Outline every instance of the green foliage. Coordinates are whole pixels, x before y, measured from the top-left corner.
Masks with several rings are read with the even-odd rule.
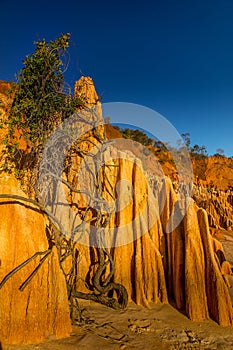
[[[62,70],[63,62],[61,57],[67,49],[69,44],[69,34],[63,34],[58,38],[48,43],[44,40],[35,42],[36,48],[34,53],[27,56],[24,62],[24,67],[17,76],[18,83],[15,87],[15,95],[11,110],[10,129],[11,134],[15,128],[22,129],[26,132],[25,136],[34,143],[43,141],[46,137],[48,132],[52,129],[52,125],[58,115],[63,119],[68,116],[73,112],[76,102],[68,95],[64,91],[64,78]]]
[[[221,158],[221,157],[224,158],[225,157],[224,150],[221,148],[219,148],[215,151],[217,152],[213,155],[218,157]]]
[[[204,145],[200,146],[196,144],[190,149],[191,152],[191,156],[195,157],[193,158],[201,159],[206,158],[208,156],[206,148]]]
[[[133,130],[128,128],[124,129],[114,126],[117,129],[121,132],[123,137],[129,139],[131,139],[140,143],[144,145],[145,146],[151,146],[155,148],[155,154],[159,156],[160,158],[160,152],[163,151],[167,151],[171,150],[171,147],[167,144],[157,140],[150,138],[143,132],[139,130]],[[200,146],[196,144],[192,147],[191,144],[190,133],[184,133],[180,136],[182,136],[183,142],[179,141],[177,146],[179,151],[181,152],[182,151],[182,147],[181,145],[185,144],[185,146],[189,151],[192,157],[198,159],[203,159],[207,157],[208,157],[207,151],[205,146],[204,145]],[[160,159],[161,163],[165,163],[165,159]],[[166,161],[172,162],[168,159]],[[175,151],[178,149],[172,149]]]
[[[2,100],[0,98],[0,107],[4,108],[2,107],[4,107],[4,104]]]
[[[191,133],[182,133],[181,135],[186,146],[187,147],[189,148],[191,143],[190,134]]]
[[[154,141],[153,139],[148,137],[145,133],[139,130],[138,129],[134,130],[128,128],[122,129],[118,128],[121,132],[123,137],[127,139],[131,139],[132,140],[140,143],[145,146],[153,145]]]
[[[66,68],[64,61],[65,55],[69,46],[70,34],[62,34],[61,36],[49,42],[43,40],[35,42],[35,52],[27,56],[23,62],[24,66],[17,76],[17,81],[12,86],[13,101],[10,110],[9,117],[6,123],[8,132],[4,141],[4,143],[7,147],[8,158],[22,163],[22,157],[16,157],[16,153],[19,152],[18,145],[18,138],[23,138],[31,151],[35,154],[43,145],[53,129],[58,124],[73,113],[77,107],[81,104],[80,100],[73,98],[70,91],[66,92],[66,86],[63,73]],[[18,164],[17,166],[23,166]]]

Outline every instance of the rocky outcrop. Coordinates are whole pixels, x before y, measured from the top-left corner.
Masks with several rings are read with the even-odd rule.
[[[233,230],[233,191],[230,189],[224,191],[219,189],[202,185],[195,185],[193,192],[193,197],[198,205],[206,210],[208,214],[209,224],[212,227],[217,229],[222,228],[229,230]]]
[[[10,83],[5,81],[0,80],[0,94],[6,95],[10,88]]]
[[[71,331],[71,325],[69,313],[69,307],[65,280],[59,264],[57,251],[48,240],[47,233],[48,223],[40,210],[32,204],[18,199],[2,198],[0,202],[0,214],[2,218],[0,228],[0,282],[6,281],[0,290],[0,342],[13,344],[26,343],[32,343],[42,341],[48,337],[61,338],[69,336]],[[0,179],[0,195],[6,194],[27,197],[21,188],[20,181],[16,180],[13,175],[8,175],[2,171]],[[0,82],[1,117],[3,121],[7,116],[6,112],[9,99],[7,92],[10,87],[10,83]],[[47,252],[49,248],[51,251],[43,263],[46,254],[38,255],[8,279],[4,278],[21,264],[34,256],[38,252]],[[1,166],[5,154],[2,142],[6,130],[1,129],[0,140]],[[32,277],[32,273],[38,268],[37,273]],[[24,287],[24,281],[30,282]]]
[[[60,268],[56,249],[53,247],[51,253],[27,286],[21,292],[19,289],[40,263],[41,259],[45,255],[39,255],[10,278],[6,282],[0,291],[0,341],[4,343],[9,343],[14,344],[39,342],[50,336],[56,338],[60,338],[69,336],[71,331],[71,327],[69,315],[69,308],[67,296],[66,286],[63,274]],[[11,271],[38,252],[44,252],[48,250],[49,246],[46,234],[46,222],[40,211],[32,205],[19,200],[9,199],[0,199],[0,214],[2,218],[0,228],[0,282]],[[12,194],[25,197],[17,180],[10,176],[5,176],[0,178],[0,194]]]
[[[170,248],[167,253],[167,259],[172,267],[167,266],[170,271],[168,282],[169,295],[173,297],[178,308],[185,309],[188,316],[193,320],[199,321],[208,318],[209,316],[222,325],[232,325],[232,309],[231,302],[227,286],[222,277],[219,261],[213,249],[212,238],[210,234],[206,212],[202,209],[199,209],[195,203],[191,201],[187,209],[186,215],[180,225],[171,233],[165,235],[166,242],[170,242]],[[169,191],[173,191],[171,187]]]
[[[222,325],[227,326],[232,324],[232,304],[227,287],[227,285],[222,277],[222,272],[220,268],[219,269],[220,262],[214,251],[212,247],[211,240],[211,236],[208,229],[208,222],[207,213],[202,209],[198,209],[198,216],[199,222],[201,229],[201,234],[202,238],[205,257],[205,281],[207,301],[210,316],[217,322]]]
[[[103,152],[101,161],[103,173],[101,183],[102,197],[114,211],[104,234],[105,244],[110,248],[114,261],[115,269],[113,278],[114,282],[123,284],[128,291],[129,299],[139,304],[149,307],[151,302],[173,302],[177,308],[184,311],[192,320],[201,321],[210,317],[221,325],[230,326],[233,322],[231,300],[229,295],[227,279],[223,278],[227,271],[218,252],[220,249],[215,250],[216,243],[210,234],[206,211],[198,207],[193,200],[189,199],[185,214],[171,183],[168,178],[148,178],[139,160],[129,151],[123,152],[113,145],[105,148]],[[80,241],[77,245],[77,250],[80,251],[78,269],[80,277],[77,289],[86,290],[83,281],[89,284],[90,291],[97,260],[97,254],[94,247],[85,247],[85,245],[95,246],[94,236],[88,236],[84,245]],[[88,190],[90,175],[79,175],[81,161],[74,157],[66,174],[66,180],[73,184],[78,190]],[[85,205],[84,197],[77,194],[67,198],[70,203],[82,203],[81,207]],[[185,216],[177,227],[176,220],[179,215]],[[85,143],[82,147],[87,151],[93,150],[94,147],[88,149]],[[171,231],[167,231],[168,221]],[[171,221],[173,211],[175,215]],[[91,226],[87,231],[91,232]]]
[[[193,320],[200,321],[210,318],[222,325],[229,326],[233,324],[232,305],[228,289],[228,277],[231,273],[231,266],[225,261],[221,244],[211,237],[206,211],[199,208],[195,202],[189,198],[182,199],[186,204],[182,206],[169,178],[149,175],[145,172],[139,159],[129,151],[124,152],[113,145],[100,145],[105,133],[102,124],[95,128],[101,118],[101,107],[91,78],[82,78],[75,86],[75,97],[87,96],[86,106],[92,111],[81,112],[83,118],[88,118],[80,129],[82,142],[78,144],[78,153],[71,149],[59,189],[55,186],[57,192],[45,195],[45,203],[61,223],[68,237],[77,240],[75,253],[77,276],[77,290],[93,294],[93,277],[97,268],[98,256],[96,248],[96,224],[99,218],[98,213],[102,214],[103,241],[113,257],[114,273],[110,280],[124,285],[128,293],[130,301],[148,307],[154,302],[171,303]],[[58,262],[57,252],[46,235],[46,220],[38,209],[19,201],[7,202],[1,198],[0,210],[2,214],[0,254],[1,263],[0,276],[1,281],[13,269],[39,251],[46,251],[51,248],[52,252],[23,291],[18,289],[38,266],[42,256],[38,256],[8,280],[0,291],[0,318],[1,340],[8,343],[32,342],[41,341],[47,336],[64,337],[69,335],[70,331],[69,307],[65,281]],[[0,179],[0,192],[24,195],[15,179],[5,176]],[[71,260],[67,259],[62,265],[65,271],[69,271]],[[59,156],[60,148],[50,154]],[[84,125],[90,125],[94,125],[86,130]],[[71,228],[80,228],[80,232],[73,230]],[[97,110],[91,110],[97,104]],[[71,187],[65,185],[67,180]],[[183,220],[177,220],[182,215]],[[225,200],[230,203],[230,198]]]
[[[218,155],[207,157],[202,158],[204,159],[198,159],[192,158],[194,173],[196,177],[196,185],[203,185],[210,188],[214,188],[222,191],[226,191],[232,187],[233,187],[233,158],[228,158],[224,156]]]
[[[4,121],[6,117],[6,113],[7,107],[9,100],[6,95],[8,90],[10,87],[10,83],[5,82],[0,80],[0,120],[3,121]],[[0,138],[0,147],[1,159],[2,157],[3,146],[2,142],[4,138],[4,133],[5,135],[4,129],[1,129]],[[2,158],[0,161],[0,166],[2,162]]]
[[[167,233],[167,226],[174,209],[176,215],[181,215],[181,210],[177,196],[169,179],[154,179],[154,188],[151,190],[140,162],[130,154],[122,152],[110,147],[104,156],[107,166],[104,173],[102,185],[104,199],[110,202],[114,199],[116,207],[105,235],[106,244],[111,247],[111,251],[114,259],[115,269],[113,280],[125,286],[129,295],[129,299],[139,304],[149,307],[151,302],[173,302],[178,309],[185,311],[189,318],[196,321],[202,321],[210,317],[221,325],[228,326],[233,322],[231,301],[228,289],[227,279],[222,278],[229,272],[222,264],[221,258],[214,249],[214,240],[210,234],[207,216],[206,212],[198,207],[192,199],[181,222],[177,228],[174,220],[170,225],[174,229]],[[93,247],[88,254],[88,249],[79,244],[77,248],[83,257],[79,261],[78,269],[80,276],[79,288],[83,288],[83,281],[91,283],[97,260],[97,256]],[[94,238],[90,237],[90,246]],[[75,173],[74,168],[70,175]],[[70,176],[69,181],[73,181]]]

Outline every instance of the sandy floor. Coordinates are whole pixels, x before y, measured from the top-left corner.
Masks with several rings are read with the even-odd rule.
[[[151,310],[132,304],[128,306],[127,310],[121,312],[112,310],[104,306],[88,303],[86,303],[84,313],[89,322],[83,327],[74,326],[72,336],[66,339],[58,340],[48,339],[45,343],[23,346],[3,346],[3,350],[69,350],[80,349],[84,350],[131,349],[141,349],[145,350],[164,349],[222,349],[233,349],[233,328],[228,328],[221,327],[212,321],[207,321],[202,323],[192,322],[183,315],[169,305],[152,305]]]

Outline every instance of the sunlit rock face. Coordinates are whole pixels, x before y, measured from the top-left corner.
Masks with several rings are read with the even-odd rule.
[[[225,262],[220,261],[216,252],[222,249],[221,244],[213,239],[209,231],[209,227],[207,213],[198,207],[191,199],[183,219],[176,228],[175,223],[170,223],[171,232],[167,232],[167,225],[174,209],[179,212],[179,202],[177,196],[169,179],[155,179],[156,187],[151,191],[146,177],[138,160],[129,155],[110,147],[105,155],[109,166],[105,171],[102,184],[104,198],[111,204],[114,198],[117,209],[111,218],[108,228],[105,233],[105,242],[111,249],[115,264],[114,281],[125,286],[129,295],[129,299],[141,305],[149,307],[151,302],[166,302],[173,301],[178,309],[185,311],[189,318],[196,321],[201,321],[211,318],[220,324],[226,326],[232,325],[232,309],[227,280],[223,276],[231,273]],[[79,273],[82,279],[90,283],[95,270],[97,255],[94,248],[90,248],[85,245],[89,239],[91,245],[94,241],[90,235],[85,244],[78,243],[77,248],[80,253]],[[84,284],[80,282],[78,288],[86,292]],[[112,188],[117,192],[111,195]],[[108,160],[112,158],[112,163]],[[131,185],[133,189],[132,195]]]
[[[204,210],[199,208],[194,201],[190,199],[182,220],[177,227],[176,216],[182,212],[179,199],[170,179],[156,177],[153,182],[149,181],[140,161],[129,151],[123,151],[116,148],[113,143],[102,154],[102,163],[107,165],[104,169],[101,182],[102,196],[110,205],[115,208],[105,232],[105,244],[111,248],[115,266],[114,281],[125,286],[129,295],[129,299],[139,304],[149,307],[151,302],[167,302],[172,301],[178,309],[185,311],[189,318],[196,321],[200,321],[211,318],[223,326],[232,325],[232,308],[228,288],[227,279],[223,277],[229,269],[220,261],[216,252],[214,240],[210,234],[207,214]],[[78,242],[77,247],[80,252],[79,273],[83,280],[90,282],[95,270],[97,255],[94,248],[89,248],[88,244],[92,245],[94,241],[93,237],[87,235],[85,244]],[[80,175],[81,181],[77,181],[77,173],[83,173],[80,169],[82,161],[76,156],[73,160],[66,178],[80,190],[87,180],[85,189],[89,187],[88,176]],[[68,201],[82,203],[85,207],[85,198],[76,194]],[[92,90],[91,94],[93,103],[98,100],[93,90],[93,86],[89,80],[85,84],[83,79],[82,84],[87,87],[89,83]],[[84,284],[80,282],[78,288],[85,290]],[[86,151],[88,145],[83,145]],[[168,223],[171,229],[167,231]]]
[[[182,220],[177,227],[174,212],[178,215],[182,212],[179,199],[169,178],[148,177],[139,159],[130,152],[119,150],[114,144],[108,146],[102,153],[102,164],[98,171],[100,180],[98,192],[112,210],[112,214],[105,228],[105,240],[113,257],[115,268],[112,279],[117,283],[124,285],[128,292],[129,300],[147,307],[153,302],[171,303],[180,310],[184,311],[191,320],[200,321],[210,318],[224,326],[232,325],[232,307],[228,289],[228,276],[231,272],[231,268],[226,261],[222,261],[219,251],[223,251],[221,244],[212,238],[209,231],[208,217],[205,210],[199,208],[191,199]],[[52,252],[24,290],[20,292],[19,288],[36,268],[42,256],[38,256],[8,280],[0,291],[0,341],[8,343],[28,343],[41,341],[52,335],[58,338],[68,336],[71,330],[68,300],[64,276],[60,268],[56,249],[53,247]],[[10,271],[39,251],[45,251],[50,247],[46,234],[46,219],[37,208],[18,201],[1,199],[0,211],[2,219],[0,241],[0,281],[4,278]],[[97,256],[95,245],[95,223],[89,224],[94,213],[93,209],[86,217],[86,236],[77,238],[77,264],[78,278],[77,289],[84,292],[93,291],[86,286],[91,286],[93,276],[96,270]],[[63,183],[61,192],[55,192],[54,213],[69,234],[74,226],[79,224],[82,220],[76,204],[81,208],[83,214],[87,205],[87,196],[71,192]],[[70,158],[69,166],[61,176],[77,190],[83,189],[88,190],[94,195],[92,175],[83,164],[83,158],[78,154]],[[87,96],[86,105],[89,109],[97,105],[96,113],[88,114],[87,110],[82,116],[90,116],[90,120],[98,123],[102,116],[101,107],[92,80],[84,77],[75,86],[75,93],[77,97]],[[97,156],[99,143],[104,137],[104,129],[101,123],[97,128],[98,138],[92,128],[82,135],[81,150],[85,153],[93,152]],[[18,181],[4,173],[0,179],[0,192],[25,196]],[[68,259],[63,266],[67,272],[71,264]]]
[[[14,344],[25,343],[30,343],[42,341],[51,336],[55,338],[62,338],[70,335],[71,327],[68,302],[65,279],[59,265],[57,252],[54,246],[51,252],[36,274],[21,292],[19,289],[37,267],[44,255],[39,255],[8,279],[0,290],[0,341],[4,343],[10,343]],[[38,252],[42,252],[47,251],[51,244],[48,241],[46,232],[48,222],[37,207],[23,201],[5,198],[7,199],[0,199],[0,213],[1,217],[0,234],[0,282],[4,279],[7,274]],[[0,194],[11,194],[26,197],[26,194],[22,191],[20,183],[14,176],[2,172],[0,179]],[[10,101],[6,93],[10,87],[10,83],[0,82],[1,116],[3,120],[7,117],[7,107]],[[1,143],[7,130],[2,128],[0,134]],[[0,150],[2,156],[5,148],[1,144]],[[1,163],[3,158],[1,155]]]
[[[57,338],[69,336],[71,329],[69,314],[69,308],[65,280],[58,262],[57,252],[54,247],[51,253],[33,278],[23,291],[18,290],[20,287],[31,274],[38,265],[43,255],[39,256],[21,269],[8,280],[0,291],[0,341],[13,344],[38,342],[43,340],[50,336]],[[0,212],[1,217],[0,236],[0,280],[2,280],[8,273],[38,252],[47,250],[49,246],[46,234],[46,222],[43,216],[37,208],[28,203],[12,199],[1,199]],[[18,181],[10,176],[5,176],[0,178],[0,194],[12,194],[26,197],[20,188]]]
[[[206,210],[208,214],[208,218],[210,226],[217,229],[222,228],[231,231],[233,230],[233,193],[232,189],[228,189],[224,191],[216,188],[200,185],[194,187],[194,198],[197,203]]]
[[[0,117],[1,121],[4,121],[7,116],[6,117],[6,112],[8,103],[7,92],[10,87],[10,83],[5,82],[0,80]],[[1,155],[0,164],[1,166],[3,161],[2,158],[3,158],[2,154],[4,147],[2,143],[3,140],[6,132],[3,127],[0,131],[0,151]]]
[[[86,77],[82,76],[77,82],[76,80],[74,92],[76,98],[78,98],[82,101],[83,101],[86,106],[87,107],[92,108],[90,107],[94,107],[97,105],[101,105],[99,99],[99,98],[95,89],[94,83],[91,77]]]
[[[115,248],[114,256],[116,267],[116,278],[126,285],[130,296],[137,303],[145,305],[152,301],[166,301],[166,294],[169,299],[174,301],[178,309],[185,310],[187,315],[193,320],[201,321],[210,317],[220,324],[226,326],[232,324],[232,307],[227,284],[222,276],[221,264],[213,248],[212,236],[210,235],[207,214],[203,209],[199,209],[192,200],[189,205],[183,221],[171,232],[166,232],[167,222],[177,201],[171,182],[167,179],[157,196],[166,195],[166,201],[162,208],[156,208],[161,214],[155,225],[148,230],[144,235],[127,246]],[[139,208],[140,199],[136,197],[133,206]],[[134,215],[138,211],[131,211],[131,217],[133,223]],[[130,213],[126,216],[122,214],[123,218],[129,219]],[[141,226],[148,225],[142,219]],[[147,193],[146,185],[143,193]],[[161,204],[154,200],[155,205]],[[148,211],[148,219],[150,210],[150,205]],[[132,229],[137,230],[137,226]]]

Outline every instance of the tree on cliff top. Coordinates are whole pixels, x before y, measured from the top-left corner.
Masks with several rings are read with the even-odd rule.
[[[20,151],[18,147],[19,139],[23,138],[33,154],[34,157],[39,148],[46,140],[53,129],[57,125],[67,117],[74,113],[75,109],[81,104],[80,100],[72,97],[70,88],[67,92],[68,85],[65,82],[64,73],[67,68],[66,59],[67,50],[69,46],[70,34],[67,34],[63,34],[54,40],[47,42],[43,39],[35,42],[35,52],[27,56],[23,62],[24,66],[20,71],[16,77],[16,82],[12,86],[12,90],[13,100],[10,109],[9,117],[6,122],[8,132],[5,138],[4,142],[7,148],[8,159],[16,165],[16,168],[22,168],[22,154],[19,155]],[[20,161],[21,164],[15,164]]]
[[[6,147],[5,154],[5,164],[12,166],[16,171],[25,170],[26,180],[34,190],[26,192],[33,195],[33,199],[12,194],[0,194],[0,199],[13,199],[21,204],[37,206],[43,214],[47,216],[49,223],[47,227],[48,249],[44,252],[37,252],[30,258],[9,272],[0,283],[0,289],[14,274],[39,255],[42,256],[40,263],[22,285],[20,291],[24,289],[36,274],[40,267],[52,251],[54,244],[57,249],[61,268],[66,280],[72,320],[80,320],[81,315],[77,300],[79,298],[91,300],[104,304],[117,309],[126,307],[128,298],[126,289],[121,284],[113,282],[114,266],[113,259],[109,251],[104,245],[99,244],[96,248],[98,258],[92,284],[90,288],[91,293],[82,293],[77,290],[78,268],[77,248],[76,244],[83,233],[86,223],[91,220],[96,222],[96,237],[102,239],[101,231],[106,223],[108,213],[100,207],[103,201],[100,183],[102,174],[95,175],[92,193],[85,191],[91,199],[85,208],[79,208],[78,203],[72,203],[78,208],[74,218],[79,215],[81,219],[76,225],[74,220],[68,233],[64,230],[62,220],[54,215],[50,207],[40,200],[41,189],[33,178],[33,170],[37,170],[41,162],[41,153],[46,147],[46,141],[56,127],[79,108],[86,106],[80,100],[73,97],[70,91],[67,93],[63,74],[65,66],[63,58],[69,44],[70,34],[62,34],[60,37],[48,43],[44,40],[35,43],[36,48],[34,53],[26,57],[23,68],[17,76],[17,83],[13,85],[12,94],[13,95],[8,118],[5,122],[7,133],[3,143]],[[52,158],[46,158],[42,168],[45,172],[44,183],[48,190],[49,201],[51,192],[57,186],[58,182],[66,186],[70,194],[76,194],[81,193],[74,186],[51,169],[52,162],[61,156],[60,148],[56,147],[60,141],[59,136],[47,149],[47,154]],[[61,173],[68,169],[66,162],[72,157],[78,156],[83,159],[86,155],[85,148],[80,147],[81,142],[89,142],[86,138],[75,140],[75,136],[61,167]],[[97,131],[95,120],[79,117],[93,127],[93,139],[90,144],[94,147],[104,141]],[[70,271],[66,272],[62,264],[70,256],[72,260]],[[99,204],[98,208],[91,219],[85,219],[93,211],[92,202]],[[26,144],[27,148],[19,147],[20,137]],[[88,168],[91,175],[92,170]],[[6,168],[2,170],[12,170]]]

